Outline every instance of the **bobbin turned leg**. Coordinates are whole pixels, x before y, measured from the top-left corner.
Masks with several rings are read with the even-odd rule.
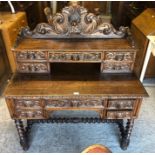
[[[127,122],[126,128],[124,132],[124,134],[121,140],[121,148],[124,150],[126,150],[130,142],[130,138],[134,123],[134,119],[128,119]]]
[[[125,131],[123,123],[123,119],[122,119],[117,122],[120,132],[120,139],[121,141],[124,136],[125,132]]]
[[[18,133],[20,139],[20,143],[24,151],[25,150],[26,151],[27,150],[29,146],[28,145],[28,141],[26,135],[26,134],[22,120],[17,119],[19,120],[17,120],[16,118],[15,122]]]

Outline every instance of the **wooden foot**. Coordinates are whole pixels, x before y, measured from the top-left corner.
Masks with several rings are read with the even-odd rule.
[[[29,146],[28,145],[27,135],[26,134],[22,120],[15,120],[15,122],[18,133],[20,141],[20,143],[24,151],[28,150]]]
[[[124,134],[122,135],[121,144],[121,148],[124,150],[126,150],[129,145],[130,141],[130,138],[134,123],[134,119],[128,119],[127,122],[126,129],[124,130]]]

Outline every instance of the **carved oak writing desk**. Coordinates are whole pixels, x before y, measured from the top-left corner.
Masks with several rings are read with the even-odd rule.
[[[117,123],[120,130],[120,143],[122,149],[127,149],[130,139],[131,132],[133,127],[134,119],[137,118],[143,97],[148,96],[143,86],[133,73],[136,54],[139,50],[134,46],[132,37],[128,28],[122,27],[120,30],[116,31],[110,23],[99,23],[100,18],[92,14],[88,14],[85,8],[79,6],[74,4],[64,8],[61,14],[57,14],[53,17],[49,14],[49,9],[44,9],[50,24],[40,24],[32,31],[25,27],[21,32],[13,51],[17,67],[17,72],[13,77],[5,91],[5,97],[12,119],[14,119],[20,139],[20,143],[24,150],[28,149],[28,136],[33,123],[53,122],[60,123],[73,123],[84,122],[93,123],[98,122]],[[51,113],[59,110],[92,110],[98,112],[99,117],[91,118],[63,118],[53,117]],[[24,127],[23,120],[27,121],[27,125]],[[127,120],[126,128],[123,122]]]

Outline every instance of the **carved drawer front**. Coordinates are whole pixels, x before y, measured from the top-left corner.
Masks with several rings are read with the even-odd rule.
[[[103,108],[104,107],[103,102],[103,101],[99,99],[96,99],[92,100],[94,99],[88,100],[90,99],[86,100],[88,99],[54,99],[50,100],[47,100],[46,103],[46,107],[49,108],[49,107],[54,108],[61,108],[65,107],[63,108],[72,107],[95,107],[93,108],[101,107]]]
[[[30,61],[35,60],[46,60],[47,58],[47,52],[41,51],[20,51],[15,53],[16,55],[16,57],[17,61],[28,60],[32,60]]]
[[[16,114],[15,114],[17,118],[25,118],[29,119],[27,118],[31,119],[35,118],[35,119],[39,118],[37,119],[41,118],[44,118],[44,115],[43,110],[29,110],[17,109],[16,112]]]
[[[16,108],[42,108],[43,106],[42,102],[40,101],[42,100],[29,99],[25,100],[27,99],[15,99],[14,103]]]
[[[108,109],[134,109],[134,106],[135,100],[109,100],[108,103]]]
[[[49,68],[47,63],[30,63],[26,62],[28,63],[24,62],[26,63],[18,63],[17,66],[18,71],[22,73],[45,73],[49,72]]]
[[[53,62],[76,62],[80,61],[78,62],[82,61],[81,62],[85,61],[88,62],[86,61],[90,62],[88,61],[93,62],[101,62],[101,53],[97,52],[96,53],[94,52],[95,53],[90,52],[86,53],[87,52],[75,53],[70,52],[68,53],[60,53],[56,52],[58,53],[51,53],[53,52],[49,53],[49,60]]]
[[[128,118],[128,119],[132,117],[132,111],[108,111],[107,114],[107,119],[117,119]]]
[[[123,73],[121,72],[127,73],[132,72],[133,68],[134,62],[116,62],[104,61],[101,67],[101,72],[110,73]]]
[[[135,52],[105,52],[105,57],[103,58],[107,61],[134,61],[135,57]]]

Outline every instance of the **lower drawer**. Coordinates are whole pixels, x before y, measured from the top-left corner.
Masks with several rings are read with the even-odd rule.
[[[21,109],[17,109],[15,112],[15,117],[18,118],[24,119],[22,118],[29,119],[39,119],[44,118],[44,114],[43,110],[27,110],[23,109],[25,110]]]
[[[125,118],[129,119],[133,116],[133,112],[131,111],[108,111],[107,114],[107,119],[121,119]]]
[[[18,61],[17,66],[18,72],[25,73],[48,73],[49,71],[49,67],[47,63],[43,63],[37,62],[33,63],[35,62],[21,62],[19,63]]]

